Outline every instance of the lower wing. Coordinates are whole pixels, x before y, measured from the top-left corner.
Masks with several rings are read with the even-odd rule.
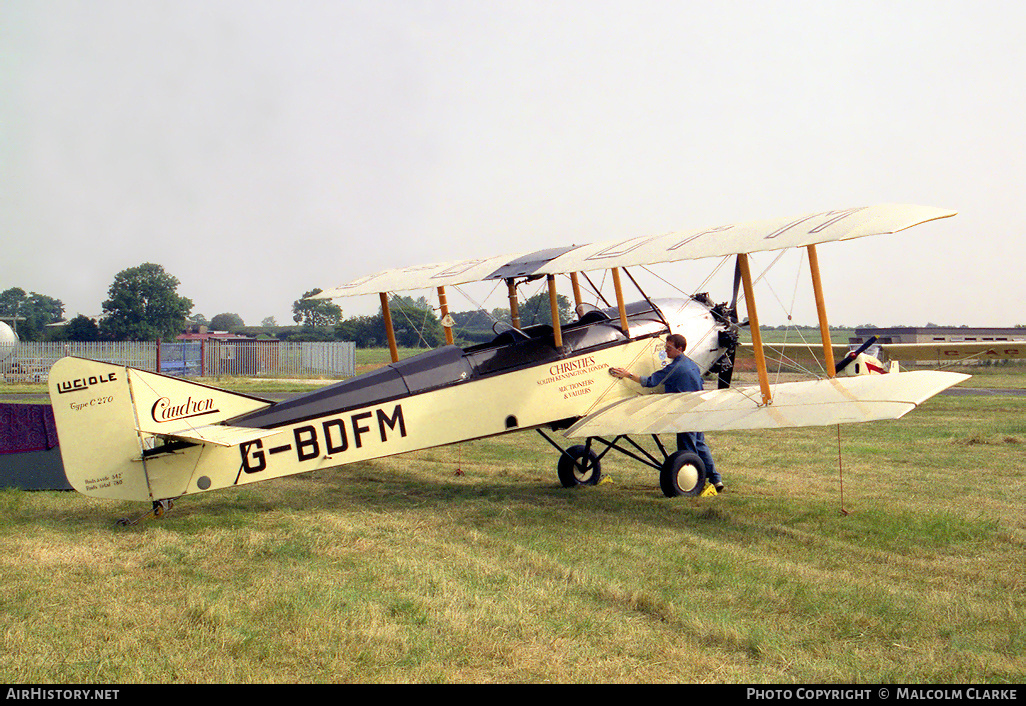
[[[772,403],[764,406],[758,387],[741,387],[695,392],[646,395],[615,402],[581,419],[566,432],[567,437],[578,437],[706,431],[817,426],[900,418],[929,398],[971,376],[958,373],[935,371],[915,371],[883,375],[836,378],[771,385]]]

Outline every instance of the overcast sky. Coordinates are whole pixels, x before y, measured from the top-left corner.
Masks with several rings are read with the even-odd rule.
[[[1026,124],[1026,4],[1009,1],[717,2],[288,0],[0,1],[0,290],[14,286],[60,298],[68,315],[97,314],[117,271],[154,261],[181,280],[180,290],[204,316],[235,312],[251,325],[270,315],[291,324],[291,303],[308,289],[334,286],[383,269],[881,203],[912,203],[956,209],[960,215],[901,233],[820,247],[830,320],[835,324],[1009,326],[1025,322]],[[792,254],[773,269],[773,291],[758,299],[764,323],[783,324],[792,300],[797,323],[815,321],[807,279],[794,281],[803,264]],[[716,261],[656,267],[656,273],[695,292]],[[338,301],[348,315],[376,311],[374,298]],[[710,285],[716,300],[729,299],[731,264]],[[472,307],[450,293],[455,310]],[[756,257],[757,272],[773,258]]]

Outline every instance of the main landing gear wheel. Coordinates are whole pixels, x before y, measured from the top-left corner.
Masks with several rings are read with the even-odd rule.
[[[706,479],[706,472],[704,464],[697,454],[678,450],[667,458],[660,472],[660,485],[665,497],[675,497],[684,495],[691,496],[697,496],[702,492]]]
[[[595,453],[582,445],[576,445],[567,449],[560,455],[557,467],[558,476],[562,486],[566,488],[575,487],[579,485],[594,485],[599,482],[601,475],[601,465]]]

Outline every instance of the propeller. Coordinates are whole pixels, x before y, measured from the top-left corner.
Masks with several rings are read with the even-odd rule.
[[[733,318],[732,317],[733,322],[737,323],[737,303],[740,285],[741,285],[741,278],[740,255],[736,257],[735,265],[735,269],[733,285],[733,292],[731,301],[729,306],[729,310],[732,314]]]
[[[722,304],[716,307],[713,312],[715,316],[727,325],[726,329],[719,332],[718,345],[726,349],[724,354],[714,365],[712,369],[718,373],[718,389],[730,388],[738,341],[738,329],[737,303],[741,281],[740,258],[735,262],[735,268],[732,297],[729,304]]]
[[[729,388],[731,383],[738,340],[738,335],[736,330],[719,331],[719,345],[726,348],[725,352],[713,367],[718,374],[718,389],[722,389]]]
[[[835,374],[839,373],[843,370],[862,353],[878,341],[878,336],[872,336],[855,351],[851,351],[835,365]]]

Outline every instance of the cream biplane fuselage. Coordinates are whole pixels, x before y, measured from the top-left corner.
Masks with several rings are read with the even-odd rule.
[[[631,389],[608,374],[610,367],[628,367],[648,375],[656,370],[665,356],[663,341],[669,331],[684,332],[693,343],[689,352],[704,371],[725,354],[718,337],[725,325],[716,321],[704,303],[688,300],[661,300],[627,305],[630,339],[622,331],[617,313],[595,309],[562,330],[563,347],[556,349],[551,325],[500,332],[492,342],[464,349],[450,344],[277,404],[148,372],[71,357],[60,360],[51,371],[52,396],[61,436],[65,467],[73,487],[90,495],[133,500],[158,500],[526,429],[564,429],[599,406],[634,395]],[[217,422],[229,419],[233,437],[217,437]]]
[[[380,273],[317,295],[321,298],[373,293],[380,295],[393,358],[391,365],[283,402],[275,403],[145,371],[76,358],[64,358],[51,369],[50,388],[66,473],[74,488],[91,496],[154,502],[288,475],[533,428],[559,449],[558,475],[563,486],[597,483],[601,456],[613,448],[658,469],[666,496],[702,492],[705,472],[696,456],[663,450],[659,433],[819,425],[897,418],[966,376],[932,371],[835,378],[814,244],[895,231],[954,213],[912,206],[883,206],[697,231]],[[786,247],[808,247],[828,373],[820,380],[769,385],[746,253]],[[503,278],[509,286],[514,324],[487,343],[465,348],[450,344],[403,360],[396,353],[386,292],[437,287],[444,321],[448,322],[444,285]],[[743,285],[760,385],[730,386],[738,329],[735,303],[715,305],[705,296],[625,303],[618,274],[628,265],[737,254],[738,283]],[[664,340],[672,331],[688,338],[687,355],[705,372],[719,372],[719,384],[704,392],[657,394],[608,375],[615,366],[648,376],[665,363]],[[547,277],[554,326],[518,327],[516,282]],[[616,305],[602,309],[582,304],[576,273],[609,268],[616,290]],[[561,326],[556,310],[555,275],[570,274],[579,317]],[[631,434],[652,434],[664,458],[657,458],[630,439]],[[586,443],[562,449],[546,433],[557,429]]]

